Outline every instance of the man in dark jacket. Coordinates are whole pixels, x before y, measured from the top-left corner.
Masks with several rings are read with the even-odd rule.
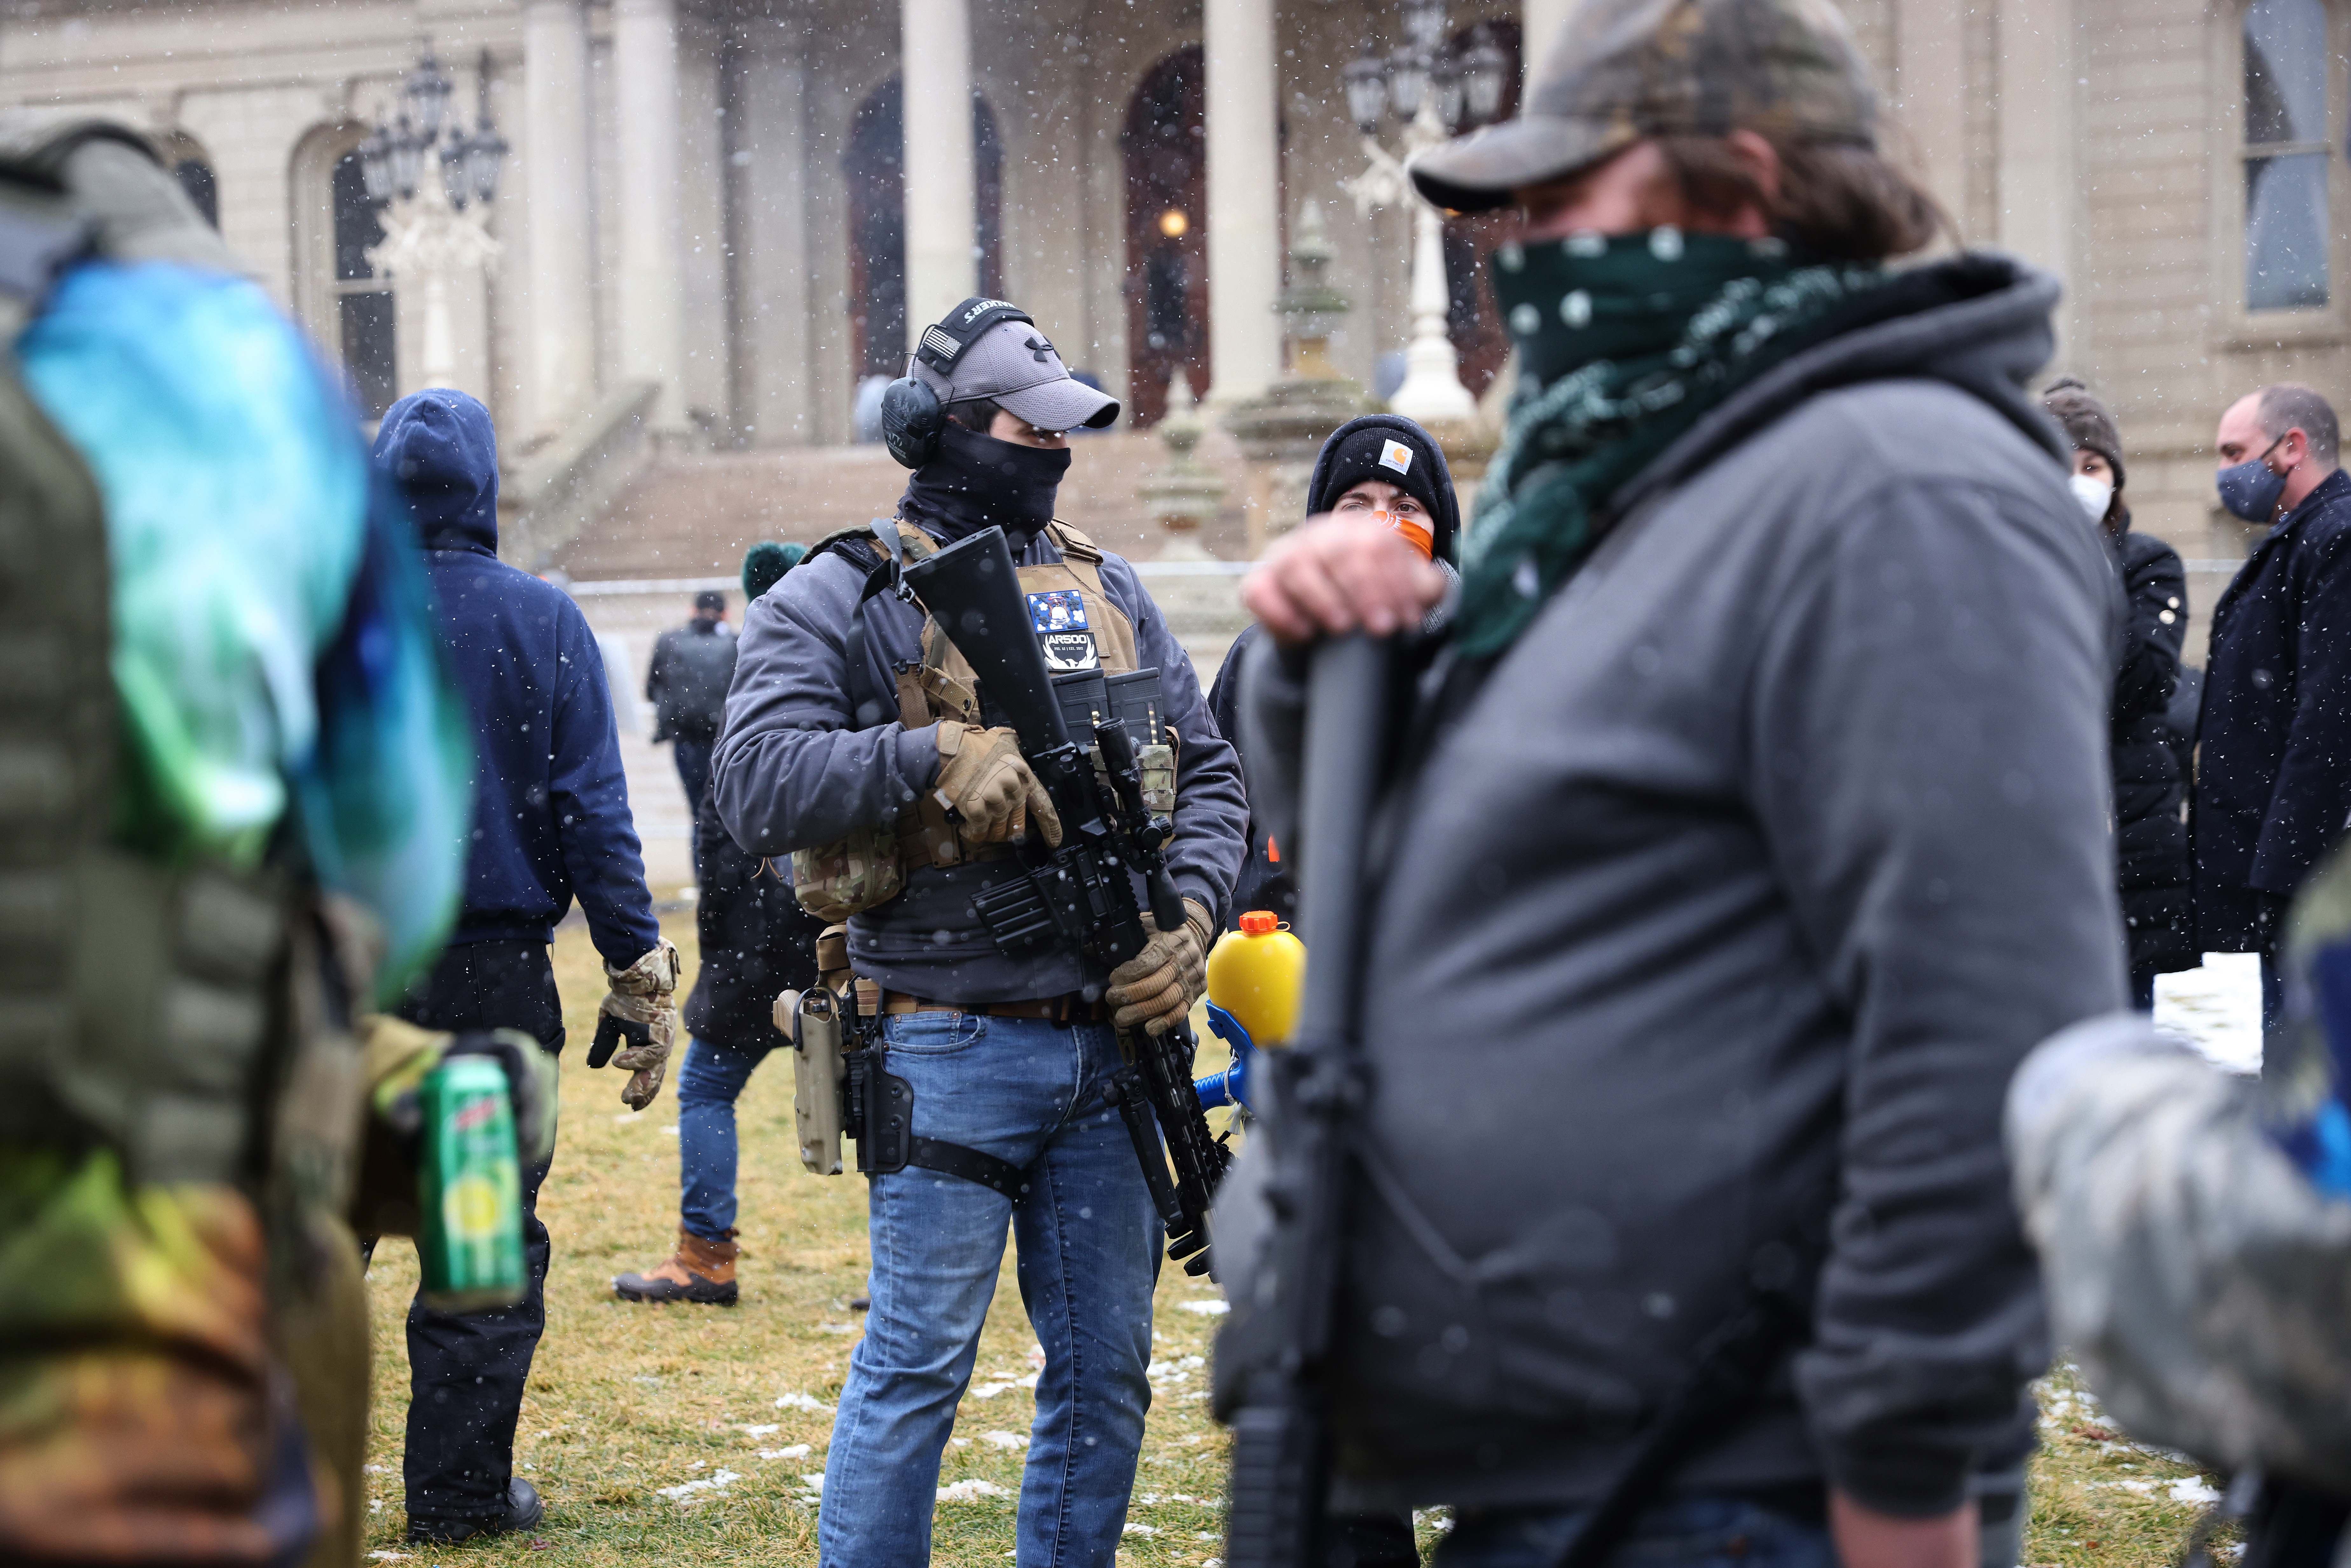
[[[626,793],[608,687],[597,644],[577,606],[557,588],[500,561],[496,554],[496,450],[487,410],[464,392],[434,389],[405,397],[385,414],[374,449],[375,470],[406,497],[415,515],[451,662],[475,720],[480,760],[463,913],[445,956],[399,1011],[430,1030],[517,1029],[558,1053],[566,1037],[548,949],[555,925],[578,899],[612,986],[601,1010],[644,1026],[653,1039],[611,1059],[634,1073],[622,1097],[639,1110],[657,1092],[671,1036],[677,956],[654,921]],[[542,1331],[549,1237],[534,1208],[549,1165],[536,1161],[523,1173],[530,1295],[514,1308],[453,1317],[413,1303],[407,1324],[413,1383],[404,1466],[411,1540],[454,1541],[536,1525],[543,1511],[535,1487],[511,1475],[513,1433],[536,1344]]]
[[[644,695],[657,709],[653,743],[674,742],[674,760],[692,813],[699,811],[709,773],[711,755],[723,717],[726,696],[737,660],[737,641],[726,622],[725,593],[706,590],[695,595],[694,617],[685,626],[666,631],[657,639],[648,672]]]
[[[1416,161],[1421,193],[1452,210],[1521,206],[1527,237],[1496,255],[1496,287],[1525,378],[1465,538],[1458,607],[1424,678],[1385,821],[1409,824],[1370,872],[1362,1022],[1369,1099],[1344,1135],[1359,1166],[1330,1364],[1339,1507],[1456,1505],[1438,1562],[1457,1566],[1555,1562],[1667,1403],[1698,1388],[1698,1347],[1762,1299],[1789,1307],[1772,1375],[1675,1450],[1619,1548],[1654,1564],[1757,1560],[1951,1568],[2014,1560],[2034,1375],[2048,1355],[2035,1269],[2008,1195],[1999,1115],[2012,1067],[2053,1030],[2126,1002],[2104,747],[2119,596],[2066,480],[2064,444],[2023,386],[2051,352],[2054,280],[1991,255],[1888,270],[1934,233],[1932,206],[1880,158],[1869,74],[1834,8],[1817,0],[1588,0],[1531,90],[1529,113]],[[1442,584],[1386,532],[1332,518],[1278,544],[1245,592],[1279,639],[1415,625]],[[1258,1198],[1283,1127],[1270,1116],[1237,1166],[1217,1215],[1234,1312],[1219,1350],[1249,1344],[1268,1210]],[[1268,643],[1249,668],[1252,748],[1294,753],[1302,694],[1294,663]]]
[[[678,1245],[672,1258],[644,1271],[622,1274],[612,1283],[622,1300],[726,1304],[737,1301],[737,1179],[738,1149],[735,1106],[752,1072],[786,1039],[775,1028],[772,1007],[779,994],[817,983],[816,942],[824,924],[800,907],[789,881],[764,860],[746,853],[728,834],[705,788],[694,823],[700,967],[683,1013],[691,1045],[677,1084],[681,1192]],[[747,554],[742,571],[747,601],[755,602],[798,560],[803,547],[763,541]]]
[[[2281,999],[2275,953],[2287,902],[2351,817],[2351,483],[2338,467],[2339,425],[2332,406],[2308,387],[2287,383],[2246,395],[2226,411],[2216,435],[2221,502],[2237,517],[2269,528],[2214,607],[2203,704],[2198,732],[2199,763],[2191,816],[2197,917],[2204,950],[2262,954],[2265,1036],[2275,1023]]]

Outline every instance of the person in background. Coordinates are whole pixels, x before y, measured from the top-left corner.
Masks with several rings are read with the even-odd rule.
[[[609,686],[596,642],[577,605],[560,590],[496,559],[496,443],[487,410],[465,392],[437,388],[404,397],[385,414],[374,446],[375,469],[413,508],[444,639],[475,725],[480,764],[462,912],[446,952],[396,1010],[425,1030],[514,1029],[557,1055],[566,1036],[549,948],[555,925],[578,899],[612,988],[600,1010],[643,1028],[647,1037],[611,1059],[632,1075],[622,1099],[640,1111],[658,1093],[674,1030],[674,992],[680,959],[653,916],[622,772]],[[511,1474],[513,1434],[543,1317],[549,1238],[534,1207],[549,1163],[540,1158],[523,1170],[529,1296],[517,1307],[456,1317],[413,1304],[406,1327],[413,1383],[404,1464],[410,1540],[449,1542],[536,1526],[544,1510],[535,1487]]]
[[[800,907],[788,881],[763,859],[745,853],[728,834],[705,788],[696,812],[695,834],[700,967],[683,1014],[691,1044],[677,1082],[681,1194],[678,1245],[672,1258],[645,1271],[622,1274],[612,1283],[622,1301],[730,1304],[737,1300],[737,1143],[735,1106],[752,1072],[785,1038],[775,1029],[771,1005],[784,990],[807,988],[817,981],[815,942],[824,924]],[[754,603],[806,554],[804,546],[762,541],[747,553],[742,572],[747,602]]]
[[[653,743],[674,742],[674,759],[691,812],[698,812],[709,775],[712,752],[724,715],[724,706],[737,661],[737,641],[726,622],[725,594],[706,590],[695,595],[694,617],[685,625],[663,632],[656,642],[647,676],[645,697],[656,706],[656,725]]]
[[[1425,559],[1433,560],[1451,581],[1458,579],[1451,563],[1459,521],[1458,504],[1443,452],[1424,428],[1399,414],[1372,414],[1348,421],[1324,442],[1309,481],[1306,510],[1310,517],[1329,513],[1384,518]],[[1242,913],[1270,910],[1287,922],[1296,915],[1297,890],[1265,825],[1252,814],[1248,832],[1248,851],[1226,919],[1226,929],[1237,929]],[[1241,632],[1227,653],[1209,692],[1210,711],[1220,733],[1241,753],[1238,673],[1263,629],[1254,622]],[[1431,612],[1432,629],[1444,610]]]
[[[2267,529],[2214,607],[2190,821],[2196,915],[2201,950],[2261,954],[2265,1051],[2272,1045],[2283,999],[2276,954],[2287,903],[2351,816],[2351,484],[2338,469],[2339,424],[2332,406],[2307,386],[2281,382],[2239,399],[2222,416],[2216,435],[2220,499],[2232,515]]]
[[[2119,574],[2127,602],[2125,634],[2110,715],[2110,753],[2120,892],[2134,1007],[2151,1010],[2156,975],[2195,967],[2200,961],[2194,938],[2183,806],[2186,776],[2167,714],[2178,685],[2187,612],[2184,567],[2175,550],[2154,537],[2133,531],[2124,492],[2126,476],[2117,427],[2107,408],[2079,380],[2062,378],[2044,390],[2043,404],[2073,443],[2073,491],[2099,531]]]

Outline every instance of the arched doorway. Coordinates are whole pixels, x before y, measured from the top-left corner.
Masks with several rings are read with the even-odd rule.
[[[1485,256],[1514,236],[1517,220],[1512,209],[1449,219],[1444,225],[1444,246],[1449,298],[1448,331],[1458,355],[1460,380],[1473,395],[1483,396],[1505,363],[1510,346],[1485,273]],[[1477,23],[1458,32],[1451,42],[1458,51],[1486,41],[1500,50],[1509,59],[1498,118],[1506,119],[1519,111],[1523,34],[1517,19],[1495,19]]]
[[[871,93],[855,111],[842,162],[849,190],[849,291],[853,361],[858,377],[901,375],[907,358],[903,99],[902,79],[893,76]],[[979,253],[978,290],[994,297],[1002,289],[1001,249],[1002,145],[993,112],[976,91],[973,98],[977,246]]]
[[[1209,361],[1205,164],[1205,99],[1202,47],[1195,44],[1167,56],[1152,68],[1132,97],[1121,139],[1126,183],[1126,239],[1129,388],[1126,404],[1131,426],[1147,426],[1164,418],[1169,381],[1179,366],[1187,370],[1195,393],[1205,391]]]

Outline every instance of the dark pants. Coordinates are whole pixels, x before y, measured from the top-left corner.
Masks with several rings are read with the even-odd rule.
[[[544,1326],[544,1284],[549,1256],[549,1234],[536,1216],[536,1199],[549,1166],[533,1162],[522,1171],[528,1295],[513,1308],[448,1315],[413,1302],[406,1324],[413,1381],[404,1462],[407,1511],[412,1520],[478,1520],[506,1513],[515,1429],[532,1359]],[[530,1035],[553,1053],[564,1043],[561,1007],[546,946],[534,939],[476,942],[449,947],[432,974],[412,989],[398,1015],[428,1030],[447,1030],[511,1028]]]
[[[698,813],[711,769],[715,739],[707,738],[699,739],[680,736],[674,741],[674,761],[687,798],[689,815]]]

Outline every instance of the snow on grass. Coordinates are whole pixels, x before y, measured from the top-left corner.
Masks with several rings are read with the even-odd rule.
[[[1006,1488],[978,1478],[969,1478],[937,1489],[936,1499],[939,1503],[959,1503],[1010,1495]]]
[[[655,1489],[656,1495],[682,1501],[695,1493],[720,1490],[743,1478],[738,1473],[728,1469],[720,1469],[712,1476],[688,1481],[671,1487]]]
[[[1179,1302],[1180,1309],[1186,1312],[1209,1315],[1224,1315],[1229,1312],[1229,1304],[1221,1298]]]
[[[775,1407],[782,1409],[795,1409],[822,1414],[833,1413],[834,1406],[820,1402],[806,1393],[794,1391],[786,1393],[776,1399]]]

